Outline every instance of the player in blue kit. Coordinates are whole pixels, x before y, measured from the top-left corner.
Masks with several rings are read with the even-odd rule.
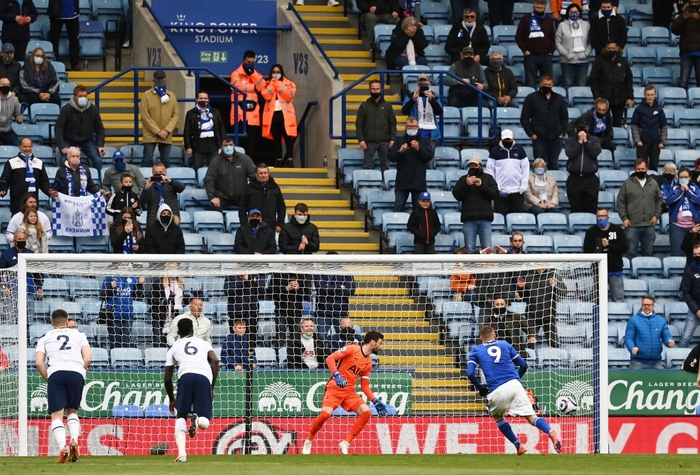
[[[195,437],[197,427],[203,430],[207,429],[211,418],[215,384],[219,371],[219,361],[210,343],[200,338],[193,336],[193,323],[191,319],[184,318],[177,322],[177,330],[180,337],[167,352],[165,372],[165,388],[169,398],[169,410],[176,415],[175,430],[175,438],[178,451],[178,456],[174,462],[186,462],[187,457],[186,451],[187,418],[192,409],[191,424],[189,431],[189,437]],[[172,377],[175,365],[178,365],[178,385],[177,398],[174,397]]]
[[[51,314],[51,324],[54,328],[46,333],[37,343],[35,358],[36,367],[43,379],[47,381],[48,410],[51,416],[51,432],[60,449],[58,463],[76,462],[79,457],[78,441],[80,433],[80,421],[77,413],[80,406],[86,373],[91,361],[91,349],[85,335],[76,329],[68,328],[68,315],[65,310],[57,309]],[[66,445],[66,430],[63,422],[64,408],[67,414],[67,424],[70,437],[70,446]]]
[[[501,340],[496,340],[495,330],[490,326],[483,326],[480,331],[480,337],[483,343],[473,349],[468,359],[467,375],[482,397],[487,397],[490,412],[496,422],[499,429],[509,441],[513,443],[519,456],[527,452],[521,444],[510,425],[504,418],[507,409],[510,415],[524,416],[530,424],[536,427],[549,436],[557,453],[562,453],[562,445],[557,432],[550,427],[545,419],[537,416],[534,409],[520,380],[527,370],[528,365],[511,344]],[[480,366],[487,383],[483,386],[475,375],[476,365]],[[516,372],[515,365],[520,368]]]

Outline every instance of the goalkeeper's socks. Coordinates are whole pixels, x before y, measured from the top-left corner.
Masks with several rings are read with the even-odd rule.
[[[71,440],[77,442],[80,434],[80,425],[79,418],[77,414],[69,414],[67,417],[67,425]]]
[[[62,419],[54,419],[51,424],[51,432],[59,447],[59,448],[63,448],[66,444],[66,431]]]
[[[508,440],[515,445],[516,449],[521,445],[517,437],[512,430],[511,425],[504,419],[502,419],[496,422],[499,429]]]
[[[307,439],[309,440],[313,440],[318,431],[321,429],[324,424],[332,415],[324,411],[321,412],[314,421]]]
[[[533,425],[546,434],[549,434],[551,429],[549,425],[545,419],[540,417],[537,417]]]
[[[367,423],[371,416],[371,412],[368,410],[358,415],[358,419],[357,419],[348,435],[345,439],[345,441],[350,442],[357,436]]]

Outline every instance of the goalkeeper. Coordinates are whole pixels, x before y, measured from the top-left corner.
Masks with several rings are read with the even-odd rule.
[[[361,376],[361,387],[363,392],[373,403],[379,415],[387,415],[386,405],[376,398],[370,389],[369,378],[372,368],[371,354],[378,354],[381,349],[384,337],[380,332],[370,331],[365,334],[363,345],[348,345],[336,351],[326,358],[326,363],[332,375],[326,385],[320,414],[314,421],[306,441],[303,446],[302,453],[306,455],[310,454],[314,437],[329,418],[337,407],[341,406],[344,410],[356,412],[359,416],[346,438],[338,445],[342,454],[348,454],[350,444],[369,421],[371,414],[370,408],[356,392],[356,381]]]

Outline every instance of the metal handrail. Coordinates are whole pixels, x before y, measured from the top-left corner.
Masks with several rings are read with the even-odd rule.
[[[364,74],[363,76],[341,90],[330,98],[329,128],[332,139],[340,139],[342,147],[346,146],[348,137],[346,133],[347,93],[373,75],[379,74],[379,80],[382,84],[386,84],[385,77],[389,74],[398,74],[402,75],[409,74],[418,74],[428,71],[414,70],[374,70]],[[444,80],[446,75],[453,77],[460,83],[472,89],[477,93],[478,121],[481,126],[483,121],[482,110],[484,97],[496,103],[496,98],[480,90],[449,71],[441,71],[429,70],[428,75],[439,75],[439,94],[441,98],[446,98]],[[476,139],[478,148],[482,147],[485,140],[492,140],[496,138],[497,122],[497,108],[493,107],[492,133],[484,137],[480,126]],[[341,98],[341,125],[342,131],[340,135],[333,134],[334,126],[334,100]],[[444,131],[444,117],[439,115],[438,126],[441,133],[440,145],[444,145],[445,140]],[[447,137],[447,140],[474,140],[474,137],[461,136]],[[389,103],[403,103],[402,101]]]
[[[306,149],[305,138],[306,130],[305,123],[309,113],[312,107],[319,105],[318,101],[309,101],[299,121],[298,127],[300,142],[300,160],[301,168],[305,168],[305,157]]]
[[[339,72],[316,39],[315,35],[312,34],[309,28],[306,23],[301,17],[299,13],[294,7],[293,3],[288,3],[287,9],[293,13],[311,39],[311,43],[316,47],[333,72],[334,74],[334,78],[339,78]]]

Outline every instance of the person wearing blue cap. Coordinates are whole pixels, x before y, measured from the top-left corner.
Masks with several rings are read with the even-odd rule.
[[[407,225],[408,229],[414,236],[415,254],[435,254],[435,237],[440,231],[441,225],[438,213],[432,206],[430,193],[424,191],[419,194],[418,200],[419,206],[413,209],[409,217]]]
[[[112,159],[113,165],[104,171],[101,186],[107,193],[114,191],[118,191],[122,185],[121,181],[123,173],[129,174],[133,179],[131,191],[139,195],[146,183],[146,181],[139,167],[133,164],[127,163],[127,158],[124,153],[118,150],[114,152]]]

